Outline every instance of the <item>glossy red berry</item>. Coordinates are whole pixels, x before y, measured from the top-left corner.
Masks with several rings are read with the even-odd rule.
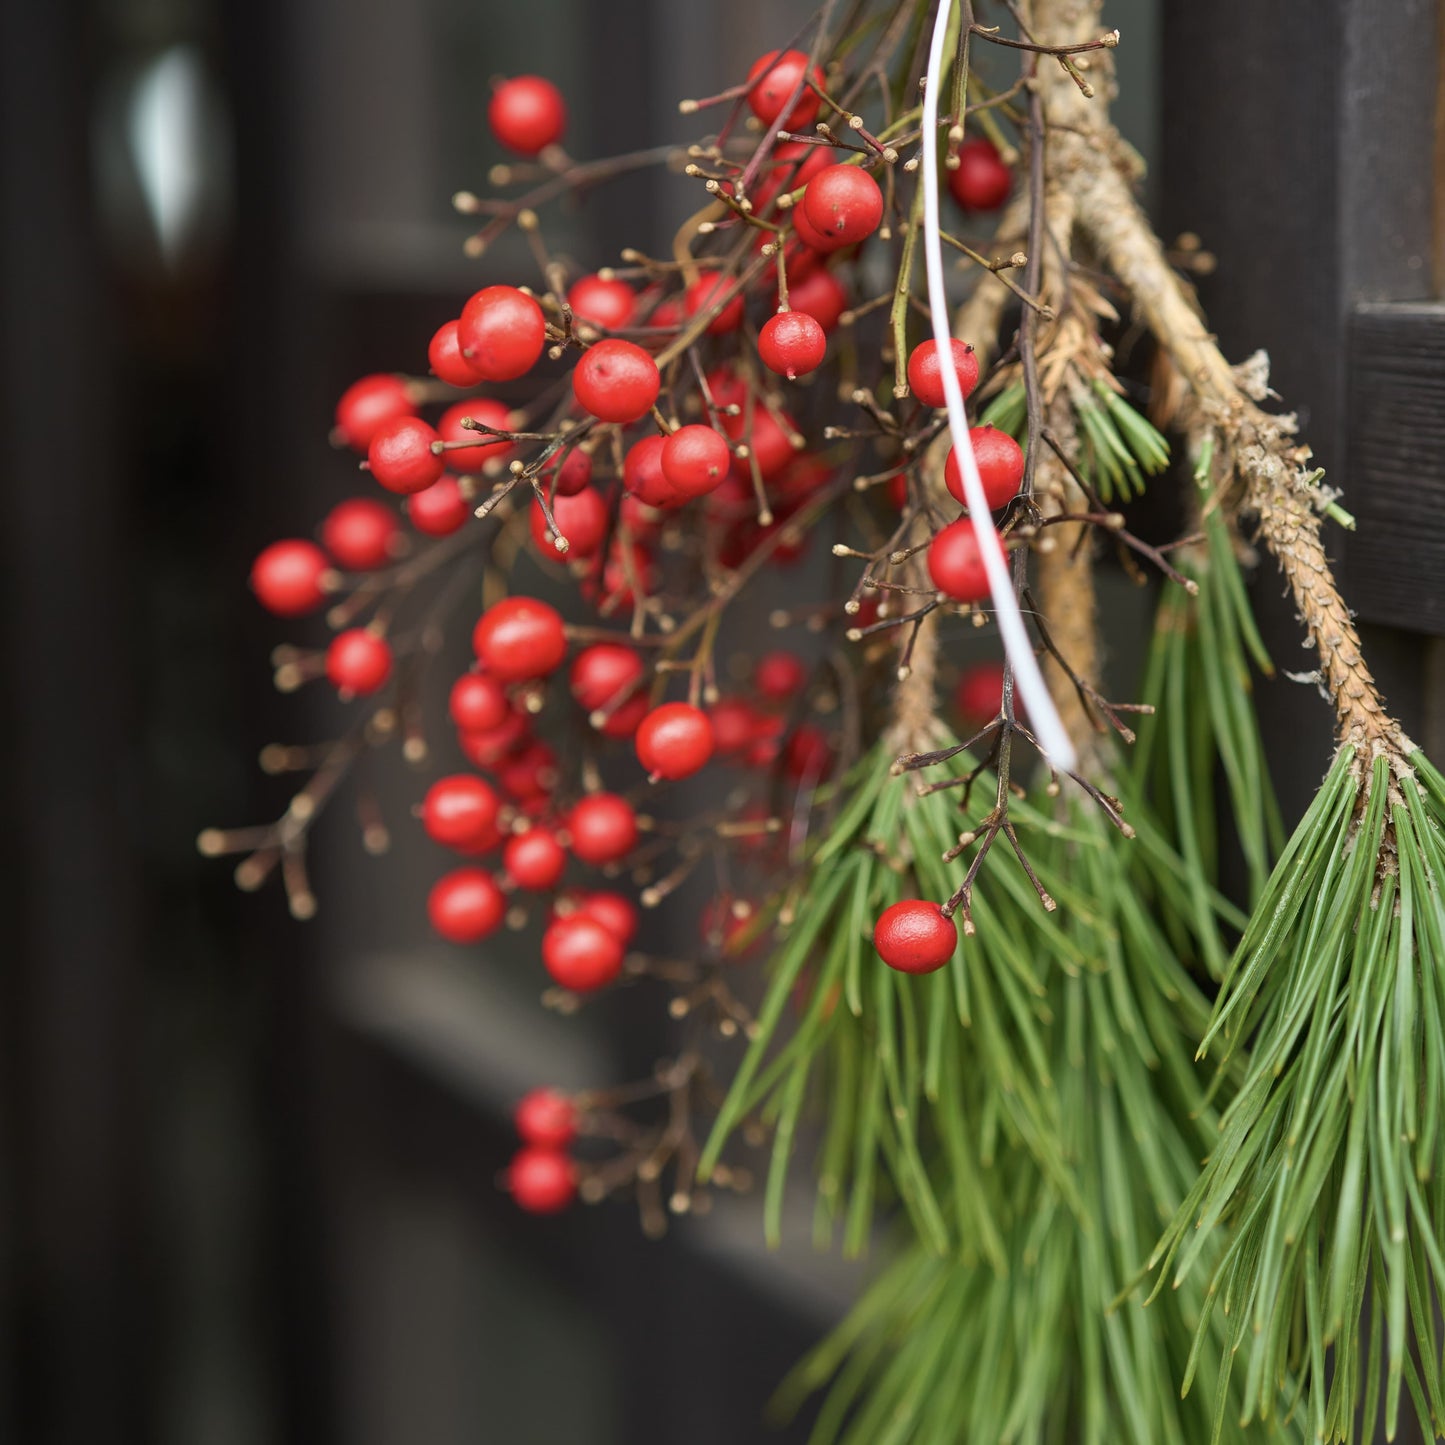
[[[687,289],[684,298],[685,313],[690,318],[709,310],[723,302],[723,298],[736,287],[734,280],[720,271],[703,275]],[[740,328],[744,320],[745,306],[743,294],[739,291],[724,303],[719,311],[708,323],[706,329],[709,334],[718,335],[730,334]]]
[[[650,434],[632,445],[624,457],[623,485],[628,492],[649,506],[660,509],[667,509],[681,504],[685,499],[673,487],[663,471],[662,458],[666,438]]]
[[[766,124],[789,130],[801,129],[812,123],[819,111],[821,100],[814,90],[804,87],[784,120],[779,118],[800,80],[809,80],[820,89],[824,84],[823,72],[816,66],[809,67],[808,55],[792,49],[783,52],[771,51],[760,57],[749,70],[747,102],[754,115]]]
[[[882,191],[872,176],[858,166],[835,164],[821,171],[809,181],[801,202],[809,223],[825,240],[828,249],[836,249],[858,243],[873,233],[881,223],[884,207]]]
[[[432,927],[441,937],[453,943],[466,944],[478,942],[496,931],[502,924],[506,910],[506,898],[489,873],[477,867],[462,867],[442,876],[431,889],[427,905],[428,916]]]
[[[583,913],[574,913],[556,919],[547,927],[542,940],[542,959],[547,972],[558,985],[573,992],[589,992],[606,986],[620,975],[625,948],[615,934],[595,919]]]
[[[459,677],[452,686],[449,697],[449,715],[454,724],[464,731],[485,733],[501,726],[509,717],[510,707],[504,691],[496,679],[484,673],[468,672]]]
[[[789,302],[794,313],[806,314],[816,320],[825,334],[835,329],[843,313],[848,308],[848,295],[845,287],[831,271],[819,269],[794,284],[790,279]]]
[[[471,505],[462,494],[458,481],[453,475],[445,474],[429,487],[410,496],[406,503],[407,516],[413,527],[422,534],[435,537],[448,536],[459,530],[471,516]]]
[[[927,974],[945,965],[953,955],[958,941],[957,929],[951,919],[945,918],[938,904],[926,900],[903,900],[885,910],[875,923],[874,946],[885,964],[901,972],[912,974]]]
[[[962,718],[972,731],[981,727],[999,715],[1002,705],[1004,670],[1002,662],[991,661],[978,664],[970,668],[961,676],[954,695],[955,704]],[[1015,712],[1020,711],[1019,701],[1015,697]]]
[[[806,665],[796,654],[785,651],[772,651],[759,659],[754,670],[754,684],[762,697],[774,702],[783,702],[792,698],[804,685],[807,675]]]
[[[474,847],[486,838],[497,820],[499,805],[496,793],[484,779],[470,774],[457,774],[440,779],[429,788],[422,805],[421,816],[424,829],[432,840],[446,847],[457,848]]]
[[[339,567],[350,571],[366,571],[384,567],[393,559],[400,534],[400,523],[392,508],[373,498],[351,498],[335,506],[323,521],[321,531],[322,542]]]
[[[979,426],[970,429],[970,435],[988,507],[992,510],[1002,507],[1017,494],[1023,478],[1025,466],[1024,452],[1014,438],[992,426]],[[951,448],[946,459],[944,477],[949,492],[963,507],[968,505],[955,449]]]
[[[565,870],[567,855],[553,833],[544,827],[533,827],[508,839],[503,849],[503,865],[508,875],[519,888],[530,891],[549,891],[555,887]]]
[[[629,424],[645,416],[656,400],[660,387],[660,376],[653,358],[640,347],[625,340],[610,337],[586,349],[574,368],[572,382],[575,397],[585,411],[605,422]]]
[[[700,709],[684,703],[668,703],[654,709],[640,722],[635,741],[639,760],[652,778],[675,780],[687,777],[701,769],[711,757],[714,749],[713,729],[707,714]]]
[[[519,1207],[530,1214],[549,1215],[563,1212],[573,1201],[576,1194],[576,1169],[572,1161],[564,1154],[556,1150],[529,1146],[518,1151],[508,1167],[506,1178],[507,1187]]]
[[[773,315],[761,328],[758,341],[759,356],[769,369],[792,380],[816,370],[825,359],[827,343],[823,328],[815,318],[804,311],[792,310]]]
[[[797,239],[802,242],[807,251],[822,256],[835,248],[828,234],[811,221],[803,204],[797,204],[789,211]]]
[[[409,397],[405,382],[395,375],[375,374],[363,377],[349,387],[338,402],[335,414],[336,433],[344,444],[359,452],[366,452],[373,436],[383,425],[416,414],[416,407]]]
[[[545,321],[541,308],[533,298],[515,287],[495,284],[478,291],[465,304],[458,322],[458,333],[464,355],[483,380],[497,382],[514,379],[523,375],[536,363],[545,345]]]
[[[959,147],[959,167],[946,173],[950,191],[959,204],[970,211],[995,211],[1005,203],[1012,188],[1012,173],[990,141],[980,137],[967,140]]]
[[[575,658],[569,674],[569,684],[574,697],[582,708],[589,713],[605,707],[614,702],[643,677],[645,665],[640,655],[631,648],[616,643],[599,643],[584,648]]]
[[[611,793],[599,792],[583,798],[571,810],[567,822],[572,854],[582,862],[598,866],[618,861],[627,855],[637,843],[638,831],[635,811],[623,798]]]
[[[636,310],[637,296],[631,287],[622,279],[588,275],[578,279],[567,291],[567,300],[576,318],[608,331],[628,326]]]
[[[554,470],[543,475],[550,477],[555,495],[564,497],[577,495],[590,485],[593,467],[592,458],[578,447],[567,453],[565,461]]]
[[[910,354],[907,364],[908,387],[923,405],[933,408],[943,408],[946,401],[937,344],[929,338],[916,346]],[[963,399],[967,399],[979,381],[979,363],[972,347],[959,339],[952,339],[951,349]]]
[[[555,533],[548,525],[540,502],[534,498],[530,513],[530,530],[535,546],[543,556],[555,558],[563,554],[570,559],[588,559],[598,552],[607,534],[609,525],[609,511],[606,503],[596,490],[588,488],[572,496],[555,495],[550,504],[557,530],[568,545],[564,554],[557,549]]]
[[[250,575],[250,584],[260,604],[275,616],[298,617],[319,609],[326,600],[325,580],[330,569],[327,557],[314,543],[300,539],[288,539],[273,543],[260,553],[253,564]]]
[[[494,90],[488,106],[488,123],[499,143],[518,154],[531,157],[559,141],[565,130],[567,113],[563,95],[552,82],[534,75],[522,75],[502,81]]]
[[[529,597],[510,597],[499,602],[485,612],[474,628],[472,641],[475,653],[486,669],[503,684],[546,676],[556,669],[565,657],[567,646],[562,620],[556,610],[545,603]]]
[[[456,403],[444,412],[437,425],[437,432],[444,441],[467,443],[463,446],[448,449],[443,457],[447,470],[458,475],[479,475],[487,463],[501,463],[509,460],[516,448],[514,443],[465,425],[466,420],[470,419],[497,430],[509,430],[512,420],[510,410],[503,403],[487,398],[472,398]]]
[[[988,597],[990,590],[984,561],[971,519],[962,519],[942,529],[929,546],[927,557],[928,570],[935,587],[953,600],[962,603],[976,603]],[[1001,558],[1005,555],[1001,541],[993,532],[991,545]]]
[[[728,474],[732,461],[732,453],[726,438],[712,427],[700,424],[690,424],[680,428],[665,439],[660,456],[663,475],[675,492],[684,498],[691,499],[707,494],[716,488]]]
[[[375,480],[389,491],[405,495],[418,492],[430,486],[441,476],[446,464],[443,455],[432,451],[432,445],[439,440],[437,431],[417,417],[404,417],[385,424],[374,433],[367,454],[368,465]]]
[[[595,920],[614,934],[625,947],[630,944],[637,931],[639,919],[637,907],[630,899],[619,893],[608,891],[595,891],[583,895],[578,902],[576,911]]]
[[[545,1149],[564,1150],[575,1140],[578,1129],[578,1110],[572,1099],[554,1088],[539,1088],[531,1091],[520,1100],[514,1111],[513,1120],[517,1134],[525,1144]]]
[[[428,360],[431,370],[440,380],[454,386],[467,387],[475,385],[483,379],[481,375],[463,353],[459,335],[459,323],[455,319],[444,323],[434,334],[428,346]]]
[[[329,681],[344,695],[366,696],[379,690],[391,675],[393,659],[392,650],[383,638],[364,628],[354,628],[339,633],[329,645],[326,657],[326,672]]]

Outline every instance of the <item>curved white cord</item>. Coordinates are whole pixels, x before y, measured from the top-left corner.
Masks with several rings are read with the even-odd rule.
[[[940,224],[938,133],[938,109],[944,47],[953,0],[941,0],[932,35],[923,104],[921,182],[924,187],[924,246],[929,308],[939,359],[954,452],[960,464],[969,513],[980,548],[1001,634],[1030,726],[1050,764],[1062,772],[1075,766],[1075,751],[1042,676],[1017,601],[1005,556],[995,541],[997,537],[972,446],[962,392],[953,361],[950,324],[944,284]]]

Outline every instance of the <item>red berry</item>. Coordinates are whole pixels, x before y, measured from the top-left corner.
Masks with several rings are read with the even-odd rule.
[[[458,730],[458,745],[468,760],[477,768],[492,768],[526,743],[530,735],[530,723],[526,714],[510,710],[503,721],[494,728],[485,730]]]
[[[957,709],[971,729],[981,727],[999,715],[1002,707],[1004,668],[1001,662],[984,662],[971,667],[960,678],[954,697]],[[1020,710],[1017,698],[1014,703],[1016,713]]]
[[[502,763],[497,772],[498,780],[511,797],[523,803],[549,798],[557,780],[557,762],[555,752],[545,742],[533,741],[519,754]]]
[[[907,377],[909,388],[923,405],[934,408],[943,408],[946,402],[937,345],[933,339],[920,342],[910,354],[907,364]],[[978,361],[972,347],[961,340],[952,339],[951,349],[962,396],[966,399],[977,384],[979,373]]]
[[[391,674],[393,657],[391,648],[383,638],[364,628],[344,630],[334,638],[328,648],[326,658],[327,679],[342,693],[363,696],[373,693],[383,686]]]
[[[560,1213],[572,1203],[576,1193],[576,1171],[573,1162],[561,1152],[546,1148],[526,1147],[517,1152],[507,1170],[507,1186],[519,1208],[531,1214],[548,1215]]]
[[[477,867],[462,867],[442,876],[431,889],[426,907],[432,928],[443,938],[457,944],[475,943],[496,931],[503,921],[506,909],[505,896],[489,873]]]
[[[453,386],[466,387],[476,385],[483,378],[462,351],[459,336],[459,324],[455,319],[444,323],[434,334],[428,346],[428,362],[433,373],[441,380]]]
[[[578,1122],[576,1106],[570,1098],[554,1089],[540,1088],[531,1091],[520,1100],[514,1111],[513,1120],[516,1131],[525,1144],[545,1149],[564,1150],[576,1138]]]
[[[569,676],[569,683],[574,698],[589,714],[612,703],[644,675],[645,666],[640,655],[631,648],[616,643],[601,643],[585,647],[575,658]]]
[[[823,328],[815,318],[805,312],[792,310],[773,315],[760,330],[758,344],[759,356],[769,369],[792,380],[816,369],[824,360],[827,343]]]
[[[609,514],[607,504],[595,489],[588,488],[574,495],[555,495],[550,504],[558,531],[567,544],[566,554],[569,558],[586,559],[595,556],[608,532]],[[534,498],[530,515],[530,529],[534,543],[543,555],[555,558],[560,555],[540,502]]]
[[[884,206],[882,191],[872,176],[858,166],[835,164],[819,172],[808,184],[801,202],[808,222],[826,241],[828,250],[859,243],[873,233],[881,223]]]
[[[474,847],[486,838],[497,819],[499,807],[497,796],[491,786],[482,778],[469,774],[457,774],[440,779],[429,788],[422,805],[421,818],[426,833],[437,843],[450,848]]]
[[[471,514],[471,505],[462,494],[458,481],[454,476],[444,475],[429,487],[407,498],[406,507],[408,519],[417,531],[429,536],[439,537],[451,535],[463,526]]]
[[[595,920],[610,931],[626,947],[636,934],[639,918],[637,907],[626,896],[610,891],[596,891],[582,895],[576,911]]]
[[[716,488],[727,474],[732,462],[732,453],[726,438],[712,427],[700,424],[691,424],[680,428],[666,438],[660,456],[661,468],[665,478],[676,493],[687,499],[692,499],[706,494]]]
[[[545,345],[545,321],[540,306],[532,297],[513,287],[495,284],[478,291],[465,304],[458,323],[463,354],[483,380],[494,382],[506,381],[522,376],[536,363]]]
[[[781,194],[795,192],[804,187],[813,176],[835,162],[835,153],[830,147],[796,142],[784,142],[775,148],[768,171],[755,184],[749,195],[755,212],[761,213]],[[791,278],[793,267],[789,264],[789,274]]]
[[[753,413],[751,434],[747,438],[753,457],[764,480],[770,480],[794,461],[799,452],[793,443],[789,428],[794,424],[785,412],[778,417],[760,404]],[[743,435],[743,428],[739,426],[739,437]]]
[[[689,318],[709,310],[718,303],[735,284],[731,277],[716,272],[703,275],[687,289],[684,298],[684,309]],[[709,334],[722,335],[737,331],[743,323],[745,307],[743,295],[740,291],[724,304],[721,309],[708,323],[706,329]]]
[[[692,775],[706,764],[715,749],[711,722],[702,710],[685,703],[668,703],[655,708],[642,721],[636,733],[636,748],[639,759],[652,778],[679,779]]]
[[[551,477],[554,493],[558,496],[575,496],[590,485],[593,464],[590,456],[579,448],[575,448],[566,454],[566,461],[547,474]]]
[[[627,326],[635,313],[637,300],[636,293],[625,281],[616,278],[606,279],[597,275],[587,275],[578,279],[567,292],[567,301],[576,317],[603,329],[614,330]]]
[[[320,548],[308,540],[288,539],[273,543],[260,553],[253,564],[250,575],[250,584],[262,606],[275,615],[285,617],[302,616],[319,608],[326,600],[324,581],[329,570],[328,560]]]
[[[796,236],[809,251],[822,255],[835,248],[828,234],[816,226],[808,216],[805,205],[800,203],[794,206],[790,213],[793,219],[793,225]]]
[[[524,75],[505,80],[496,86],[488,106],[488,122],[493,133],[501,144],[520,155],[531,157],[559,141],[565,129],[567,117],[565,102],[556,86],[544,78],[532,75]]]
[[[971,519],[962,519],[942,529],[930,544],[927,556],[928,571],[935,586],[956,602],[974,603],[989,597],[990,590],[984,561]],[[992,545],[1001,559],[1005,556],[1002,544],[995,532]]]
[[[351,498],[337,505],[326,517],[321,528],[322,542],[337,564],[346,570],[365,571],[383,567],[390,561],[401,530],[396,514],[390,507],[373,498]]]
[[[984,138],[971,138],[959,147],[959,167],[947,173],[948,186],[956,201],[964,208],[977,211],[997,210],[1008,199],[1012,186],[1012,174],[1009,167],[1003,162],[993,144]]]
[[[417,417],[404,417],[385,424],[375,432],[368,448],[367,460],[372,476],[386,489],[399,494],[411,494],[431,486],[441,475],[446,465],[443,455],[432,451],[432,444],[439,440],[437,431]]]
[[[762,696],[770,701],[779,702],[787,701],[802,688],[806,680],[808,670],[802,660],[793,653],[785,651],[773,651],[760,658],[754,670],[754,684]]]
[[[832,331],[848,306],[847,290],[834,274],[827,270],[817,270],[789,287],[789,303],[794,312],[811,316],[821,327],[825,334]]]
[[[610,338],[597,343],[587,349],[574,368],[572,379],[574,395],[584,409],[601,421],[627,424],[637,421],[649,411],[660,391],[660,376],[653,358],[640,347],[622,339]]]
[[[338,402],[335,414],[336,431],[344,444],[359,452],[365,452],[377,430],[387,423],[416,414],[416,408],[408,396],[405,381],[393,375],[376,374],[363,377],[346,390]]]
[[[504,599],[486,611],[473,629],[474,652],[488,671],[502,683],[522,681],[545,676],[555,670],[565,657],[567,645],[561,617],[551,606],[536,599],[518,596]]]
[[[534,827],[509,839],[503,848],[503,864],[507,873],[519,888],[531,891],[548,891],[555,887],[565,870],[567,855],[553,833],[542,827]]]
[[[465,442],[467,446],[450,448],[442,457],[448,470],[458,475],[474,475],[482,472],[485,464],[507,462],[515,449],[515,444],[464,425],[465,420],[470,419],[497,430],[509,430],[512,415],[503,403],[487,398],[471,398],[454,404],[444,412],[438,423],[437,430],[442,440],[449,442]]]
[[[571,839],[571,851],[580,861],[598,866],[618,861],[631,851],[637,842],[638,830],[634,809],[623,798],[611,793],[599,792],[583,798],[571,809],[567,824]]]
[[[574,992],[589,992],[608,985],[620,974],[624,955],[624,946],[615,934],[595,919],[583,913],[575,913],[553,920],[544,933],[541,946],[543,963],[548,973],[559,986]]]
[[[812,123],[822,103],[815,91],[805,86],[785,119],[778,118],[801,79],[809,80],[820,89],[824,86],[824,73],[816,66],[809,67],[808,55],[792,49],[783,52],[771,51],[760,57],[749,70],[747,102],[754,115],[765,124],[788,130],[802,129]]]
[[[673,487],[663,471],[662,456],[666,439],[656,434],[641,439],[630,447],[624,458],[623,484],[627,491],[650,507],[664,509],[680,505],[685,500]]]
[[[992,510],[1002,507],[1016,496],[1023,479],[1025,463],[1023,451],[1015,439],[991,425],[970,428],[970,435],[988,507]],[[952,496],[963,506],[967,506],[962,474],[952,447],[945,462],[945,483]]]
[[[472,732],[487,732],[502,726],[511,712],[508,701],[499,683],[489,675],[477,672],[468,672],[459,677],[453,685],[449,697],[449,714],[453,722],[459,729]]]
[[[741,699],[723,698],[710,709],[709,716],[713,727],[715,750],[720,756],[729,757],[743,752],[751,743],[756,735],[757,717],[750,705]]]
[[[874,946],[885,964],[901,972],[913,974],[926,974],[937,970],[949,961],[957,946],[957,929],[951,919],[945,918],[938,904],[925,900],[903,900],[886,909],[875,923]]]
[[[832,765],[832,750],[825,732],[815,724],[801,723],[788,737],[782,751],[782,759],[785,772],[795,781],[815,783],[826,776]]]

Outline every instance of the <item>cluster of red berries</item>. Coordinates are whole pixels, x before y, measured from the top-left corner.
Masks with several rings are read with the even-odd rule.
[[[512,1119],[522,1146],[514,1155],[506,1172],[506,1184],[518,1206],[532,1214],[554,1214],[566,1209],[576,1196],[578,1171],[568,1151],[577,1136],[580,1116],[573,1100],[554,1089],[540,1088],[528,1093],[517,1105]]]

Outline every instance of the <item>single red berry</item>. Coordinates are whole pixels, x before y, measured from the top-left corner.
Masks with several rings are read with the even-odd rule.
[[[339,633],[329,645],[326,657],[326,671],[328,679],[342,694],[364,696],[375,692],[383,686],[391,674],[393,657],[391,648],[383,638],[364,628],[354,628]]]
[[[502,925],[506,910],[505,896],[489,873],[477,867],[461,867],[445,875],[434,884],[428,897],[427,910],[432,928],[447,941],[460,944],[476,943],[494,932]]]
[[[716,488],[727,475],[732,462],[732,453],[726,438],[712,427],[700,424],[691,424],[680,428],[665,439],[660,456],[662,472],[675,493],[689,500],[706,494]]]
[[[565,555],[570,559],[586,560],[598,552],[608,532],[609,510],[601,495],[594,489],[588,488],[572,496],[555,495],[550,504],[558,532],[567,544]],[[544,557],[556,558],[560,555],[554,533],[548,525],[540,502],[534,498],[530,514],[530,531],[535,545]]]
[[[970,429],[970,436],[988,507],[992,510],[1000,508],[1016,496],[1023,479],[1025,464],[1024,453],[1014,438],[992,426],[978,426]],[[946,459],[944,477],[949,492],[963,507],[968,505],[955,449],[951,448]]]
[[[435,537],[448,536],[459,530],[471,516],[471,505],[462,494],[458,481],[453,475],[445,474],[428,488],[413,494],[407,499],[406,508],[408,519],[418,532]]]
[[[403,495],[418,492],[432,485],[441,475],[446,465],[443,455],[432,451],[433,444],[439,440],[437,431],[417,417],[403,417],[385,424],[374,433],[368,449],[367,460],[372,476],[386,489]]]
[[[821,100],[814,90],[807,88],[807,80],[820,89],[824,86],[824,75],[817,66],[810,67],[807,54],[791,49],[781,52],[774,50],[762,55],[749,70],[747,102],[754,115],[766,125],[776,124],[778,129],[799,130],[811,124],[820,110]],[[806,83],[785,119],[778,118],[801,80]]]
[[[362,377],[344,392],[337,405],[335,415],[336,434],[344,444],[359,452],[366,452],[373,436],[383,425],[416,414],[416,407],[408,395],[406,383],[395,375],[375,374]]]
[[[910,389],[923,405],[934,408],[944,408],[946,401],[937,344],[932,338],[918,344],[910,354],[907,364],[907,378]],[[978,383],[979,365],[972,346],[958,339],[952,339],[951,349],[962,396],[966,399]]]
[[[759,356],[769,369],[792,380],[816,370],[825,359],[827,343],[823,328],[814,317],[803,311],[792,310],[773,315],[760,330],[758,344]]]
[[[494,790],[484,779],[470,774],[457,774],[440,779],[428,789],[422,804],[421,817],[424,829],[432,840],[446,847],[461,848],[474,846],[485,838],[497,819],[499,804]]]
[[[559,467],[547,474],[551,477],[554,491],[557,496],[575,496],[590,485],[593,467],[592,458],[578,447],[567,453],[566,458]]]
[[[572,808],[567,822],[572,854],[582,862],[598,866],[618,861],[629,853],[636,844],[638,831],[635,811],[623,798],[611,793],[599,792],[583,798]]]
[[[509,430],[512,420],[510,410],[502,403],[490,398],[472,398],[456,403],[444,412],[436,428],[442,440],[449,442],[463,442],[467,445],[448,449],[443,457],[447,470],[458,475],[473,475],[481,473],[487,464],[500,464],[509,460],[516,448],[513,442],[464,425],[468,419],[498,430]]]
[[[563,661],[567,646],[562,620],[554,608],[536,599],[518,596],[504,599],[488,609],[478,621],[473,632],[473,650],[488,672],[505,684],[547,676]]]
[[[530,736],[530,723],[527,714],[511,710],[497,727],[485,730],[458,730],[458,745],[468,761],[478,768],[493,768],[526,744]]]
[[[983,554],[980,550],[972,521],[964,518],[940,530],[929,546],[927,557],[928,570],[935,587],[956,602],[974,603],[989,597],[990,590]],[[1001,541],[994,532],[992,545],[1000,558],[1005,556]]]
[[[756,213],[762,213],[779,195],[800,190],[818,173],[836,161],[836,154],[831,147],[797,142],[783,142],[774,149],[768,170],[755,183],[749,197]],[[789,278],[793,273],[790,257]]]
[[[877,920],[874,932],[874,946],[885,964],[901,972],[912,974],[926,974],[937,970],[947,963],[953,955],[958,941],[957,929],[951,919],[945,918],[938,904],[925,900],[903,900],[886,909]]]
[[[605,422],[630,424],[648,413],[660,390],[660,376],[653,358],[640,347],[626,340],[610,338],[590,346],[575,365],[572,378],[574,394],[579,404],[592,415]]]
[[[724,296],[734,287],[734,280],[719,271],[703,275],[687,289],[684,298],[684,309],[689,318],[709,310],[722,301]],[[709,334],[724,335],[738,330],[743,323],[745,310],[744,297],[740,291],[723,304],[720,311],[708,323],[706,329]]]
[[[680,505],[686,500],[672,485],[666,476],[661,463],[666,439],[657,435],[650,435],[631,445],[624,458],[623,484],[628,492],[650,507],[666,509]]]
[[[286,539],[271,544],[257,556],[250,573],[250,585],[261,604],[272,614],[283,617],[297,617],[314,611],[326,601],[325,581],[330,568],[326,555],[312,542],[300,539]]]
[[[763,480],[769,481],[795,460],[800,449],[793,442],[793,421],[785,412],[775,416],[773,412],[759,404],[752,416],[751,433],[746,438]],[[739,426],[739,437],[743,436],[743,428]]]
[[[573,1162],[565,1155],[556,1150],[526,1146],[517,1152],[507,1169],[507,1186],[518,1206],[528,1213],[542,1215],[559,1214],[572,1203],[576,1193],[576,1171]]]
[[[574,913],[555,919],[545,930],[541,946],[543,963],[548,973],[559,986],[574,992],[590,992],[611,983],[620,974],[624,955],[624,946],[617,936],[595,919],[582,913]]]
[[[990,141],[980,137],[967,140],[958,148],[959,167],[946,173],[950,191],[957,202],[966,209],[977,211],[991,211],[1000,208],[1008,198],[1012,187],[1012,173]]]
[[[789,292],[789,303],[794,312],[811,316],[820,326],[825,334],[835,329],[843,313],[848,307],[848,295],[845,287],[830,270],[816,270],[795,284],[790,281]]]
[[[543,1149],[564,1150],[576,1139],[578,1128],[578,1110],[572,1099],[554,1088],[539,1088],[531,1091],[520,1100],[514,1111],[513,1120],[517,1133],[524,1143]]]
[[[518,887],[530,891],[549,891],[555,887],[565,870],[567,855],[553,833],[544,827],[532,827],[523,833],[512,836],[503,847],[503,864],[506,872]]]
[[[642,721],[637,731],[635,743],[639,760],[652,778],[679,779],[692,775],[706,764],[715,749],[711,722],[702,710],[685,703],[668,703],[653,709]]]
[[[804,204],[800,204],[794,206],[789,213],[792,217],[795,234],[807,250],[822,256],[835,249],[829,235],[814,224],[809,217]]]
[[[752,707],[742,699],[724,698],[710,708],[709,717],[713,727],[715,748],[718,756],[731,757],[741,753],[750,745],[756,733],[757,717]]]
[[[559,141],[565,130],[567,115],[564,99],[556,86],[544,78],[533,75],[522,75],[502,81],[494,90],[488,106],[488,122],[493,133],[501,144],[520,155],[531,157]]]
[[[536,363],[545,345],[545,320],[540,307],[534,299],[517,288],[495,284],[478,291],[465,303],[458,324],[458,333],[464,355],[483,380],[494,382],[511,380],[523,375]]]
[[[576,318],[607,330],[614,330],[628,326],[636,310],[637,295],[626,282],[617,278],[608,279],[594,274],[581,277],[567,291],[567,300]]]
[[[506,720],[510,711],[509,703],[501,686],[493,677],[481,672],[467,672],[458,678],[452,686],[449,697],[449,714],[453,723],[461,730],[473,732],[488,732],[501,726]]]
[[[599,922],[620,941],[625,948],[634,938],[638,928],[639,916],[637,906],[624,895],[610,891],[595,891],[581,895],[576,911]]]
[[[385,566],[392,560],[400,532],[399,520],[392,508],[373,498],[361,497],[346,500],[334,507],[322,523],[321,534],[323,545],[339,566],[349,571],[369,571]]]
[[[584,648],[575,658],[569,674],[569,683],[574,698],[589,714],[611,704],[642,678],[645,672],[645,665],[640,655],[631,648],[616,643],[599,643]]]
[[[955,704],[960,714],[971,730],[984,726],[999,715],[1002,707],[1004,668],[1003,663],[991,661],[978,664],[970,668],[961,676],[954,695]],[[1016,697],[1015,702],[1015,713],[1022,711]]]
[[[803,687],[807,676],[806,666],[796,654],[781,650],[768,653],[759,659],[754,670],[754,684],[761,695],[770,701],[781,702],[789,700]]]
[[[442,381],[457,387],[471,387],[485,379],[463,353],[459,336],[459,323],[455,319],[444,323],[434,334],[428,346],[428,362],[433,373]]]
[[[777,479],[771,490],[781,503],[798,504],[812,496],[834,478],[835,470],[825,459],[815,454],[805,453],[794,458]]]
[[[860,242],[873,233],[881,223],[884,205],[882,191],[872,176],[857,165],[835,164],[821,171],[809,181],[801,203],[808,222],[826,241],[828,249],[837,249]]]
[[[497,769],[498,781],[512,798],[522,803],[549,798],[555,787],[558,775],[556,754],[545,742],[533,741],[520,752],[503,762]]]

